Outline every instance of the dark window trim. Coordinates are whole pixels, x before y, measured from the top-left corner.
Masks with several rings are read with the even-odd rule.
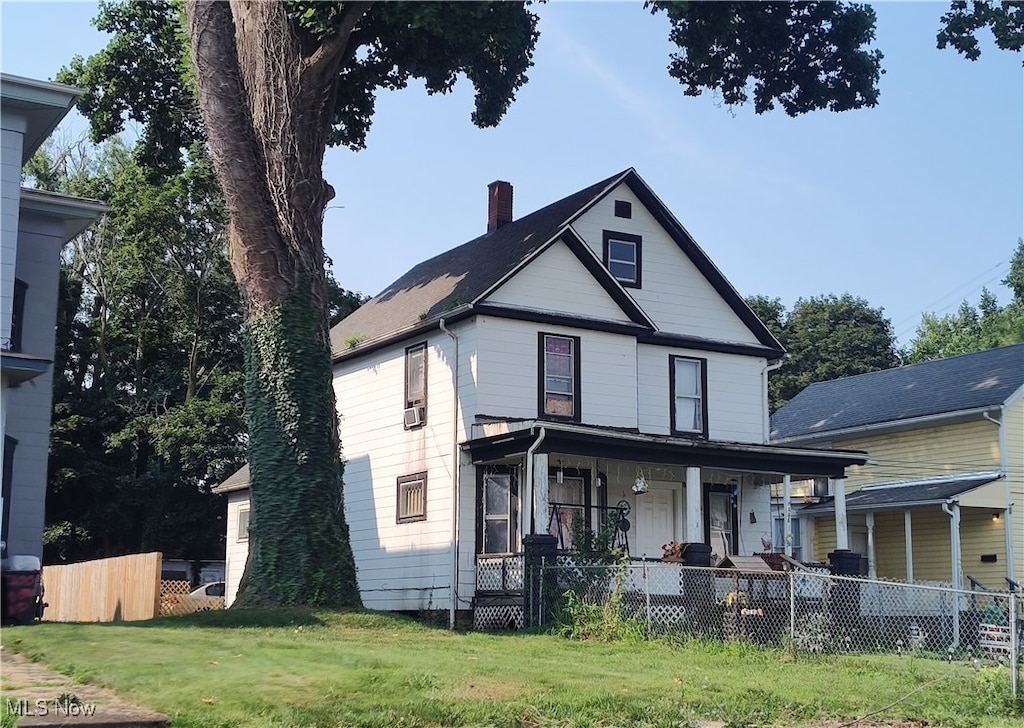
[[[4,441],[2,472],[2,495],[3,500],[2,521],[2,531],[4,539],[10,541],[10,517],[12,501],[12,489],[14,456],[18,440],[5,434]]]
[[[485,475],[490,474],[507,474],[509,479],[508,543],[512,553],[518,553],[519,549],[516,540],[519,534],[519,495],[518,486],[519,468],[515,465],[489,465],[476,467],[477,492],[476,505],[477,520],[475,554],[484,554],[484,543],[485,517],[484,504],[485,494],[484,489]]]
[[[719,493],[730,494],[730,506],[732,522],[732,532],[730,542],[730,549],[734,555],[739,554],[739,533],[740,527],[737,497],[733,496],[733,491],[739,487],[726,484],[720,484],[704,483],[702,490],[704,543],[711,544],[710,512],[710,493]]]
[[[25,303],[29,286],[25,281],[15,278],[13,288],[12,314],[8,348],[11,352],[22,352],[24,324]]]
[[[396,523],[400,524],[413,522],[424,521],[427,519],[427,471],[417,473],[403,476],[399,476],[396,480]],[[407,515],[402,517],[402,505],[404,501],[402,497],[403,485],[415,482],[422,482],[423,501],[421,514]]]
[[[614,216],[631,220],[632,214],[632,205],[630,201],[622,200],[614,200]]]
[[[709,435],[708,410],[707,363],[707,358],[679,355],[670,355],[669,360],[670,395],[669,399],[671,432],[673,436],[707,439]],[[681,430],[677,427],[676,416],[676,363],[679,360],[693,361],[698,362],[700,369],[701,403],[701,416],[702,430],[698,432],[687,430]]]
[[[538,335],[538,419],[545,419],[581,423],[581,337],[564,334],[540,331]],[[556,337],[573,341],[573,416],[562,416],[546,413],[545,408],[546,376],[546,350],[545,343],[546,337]]]
[[[406,424],[403,416],[403,425],[406,430],[415,429],[425,426],[427,416],[427,342],[423,341],[405,348],[404,365],[404,408],[421,407],[422,413],[419,424],[415,425]],[[422,374],[423,382],[423,389],[422,400],[411,400],[409,387],[410,355],[418,350],[422,352],[423,360]]]
[[[610,271],[609,263],[610,241],[616,241],[635,244],[635,259],[636,281],[627,281],[614,276],[624,288],[642,288],[642,236],[608,230],[603,230],[602,260],[606,268]]]

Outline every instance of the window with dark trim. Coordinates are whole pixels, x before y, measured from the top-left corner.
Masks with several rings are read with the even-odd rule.
[[[580,337],[541,333],[539,335],[539,416],[580,422]]]
[[[427,478],[426,471],[412,475],[402,476],[397,479],[397,510],[396,519],[397,523],[403,523],[426,520]]]
[[[15,352],[20,352],[22,349],[22,341],[24,326],[24,317],[25,303],[28,285],[23,280],[15,278],[13,289],[12,314],[10,333],[9,350]]]
[[[625,287],[641,288],[642,261],[642,237],[635,235],[605,230],[603,234],[603,263],[612,275]]]
[[[250,508],[247,507],[239,509],[238,515],[237,534],[237,541],[241,542],[249,540]]]
[[[670,356],[670,367],[671,429],[673,435],[696,436],[707,436],[708,426],[708,412],[706,395],[707,385],[706,359],[676,356]]]
[[[406,429],[413,429],[425,424],[426,416],[426,342],[406,348],[405,353],[405,407],[403,423]]]
[[[6,541],[10,536],[9,532],[12,491],[13,469],[15,450],[19,441],[5,434],[4,440],[2,472],[2,517],[0,524],[2,531],[2,538]]]
[[[488,466],[481,474],[479,483],[478,510],[480,529],[478,533],[478,552],[486,554],[513,553],[518,551],[518,528],[519,504],[517,470],[510,466]]]
[[[617,217],[629,219],[631,218],[631,202],[623,200],[614,200],[614,215]]]
[[[737,554],[739,545],[738,534],[737,485],[705,483],[703,487],[704,527],[705,543],[710,544],[714,552],[720,557]]]

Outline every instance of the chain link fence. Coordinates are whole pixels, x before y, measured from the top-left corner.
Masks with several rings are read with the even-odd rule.
[[[796,651],[808,653],[916,653],[946,660],[1009,664],[1015,697],[1024,647],[1024,621],[1018,595],[1006,592],[956,590],[948,587],[911,584],[832,575],[826,567],[789,571],[724,569],[688,567],[672,563],[632,562],[613,565],[581,565],[565,555],[542,567],[542,588],[538,613],[541,623],[556,623],[571,592],[576,602],[620,611],[614,616],[641,624],[649,637],[664,635],[690,636],[727,641],[742,640],[770,647],[790,646]]]

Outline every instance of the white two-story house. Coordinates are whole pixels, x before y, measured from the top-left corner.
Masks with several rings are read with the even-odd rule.
[[[715,556],[761,552],[772,533],[769,486],[787,476],[842,479],[845,467],[866,461],[865,454],[768,445],[767,376],[772,363],[783,357],[782,347],[639,175],[631,168],[521,218],[512,218],[512,187],[504,181],[490,184],[487,229],[480,237],[419,264],[340,323],[331,332],[345,471],[345,503],[363,603],[384,610],[447,610],[452,622],[486,624],[491,618],[515,622],[524,538],[552,535],[557,549],[570,549],[581,527],[628,521],[616,538],[632,557],[661,559],[666,541],[691,542],[694,562],[708,563]],[[221,486],[229,495],[228,598],[244,563],[248,497],[243,470]]]

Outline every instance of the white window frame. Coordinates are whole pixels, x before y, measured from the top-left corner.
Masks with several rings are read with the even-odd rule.
[[[401,476],[397,478],[396,522],[400,524],[427,520],[427,472],[421,472],[411,475]]]
[[[236,541],[241,542],[249,541],[249,528],[251,512],[251,506],[246,506],[239,509],[238,514],[238,519],[236,533]]]
[[[684,356],[670,356],[671,404],[671,423],[673,434],[707,436],[708,417],[706,391],[707,369],[707,361],[701,358]],[[696,375],[694,379],[697,391],[680,393],[679,388],[678,364],[691,364],[696,367]],[[683,400],[696,403],[696,411],[701,421],[697,427],[686,426],[680,421],[679,404]]]

